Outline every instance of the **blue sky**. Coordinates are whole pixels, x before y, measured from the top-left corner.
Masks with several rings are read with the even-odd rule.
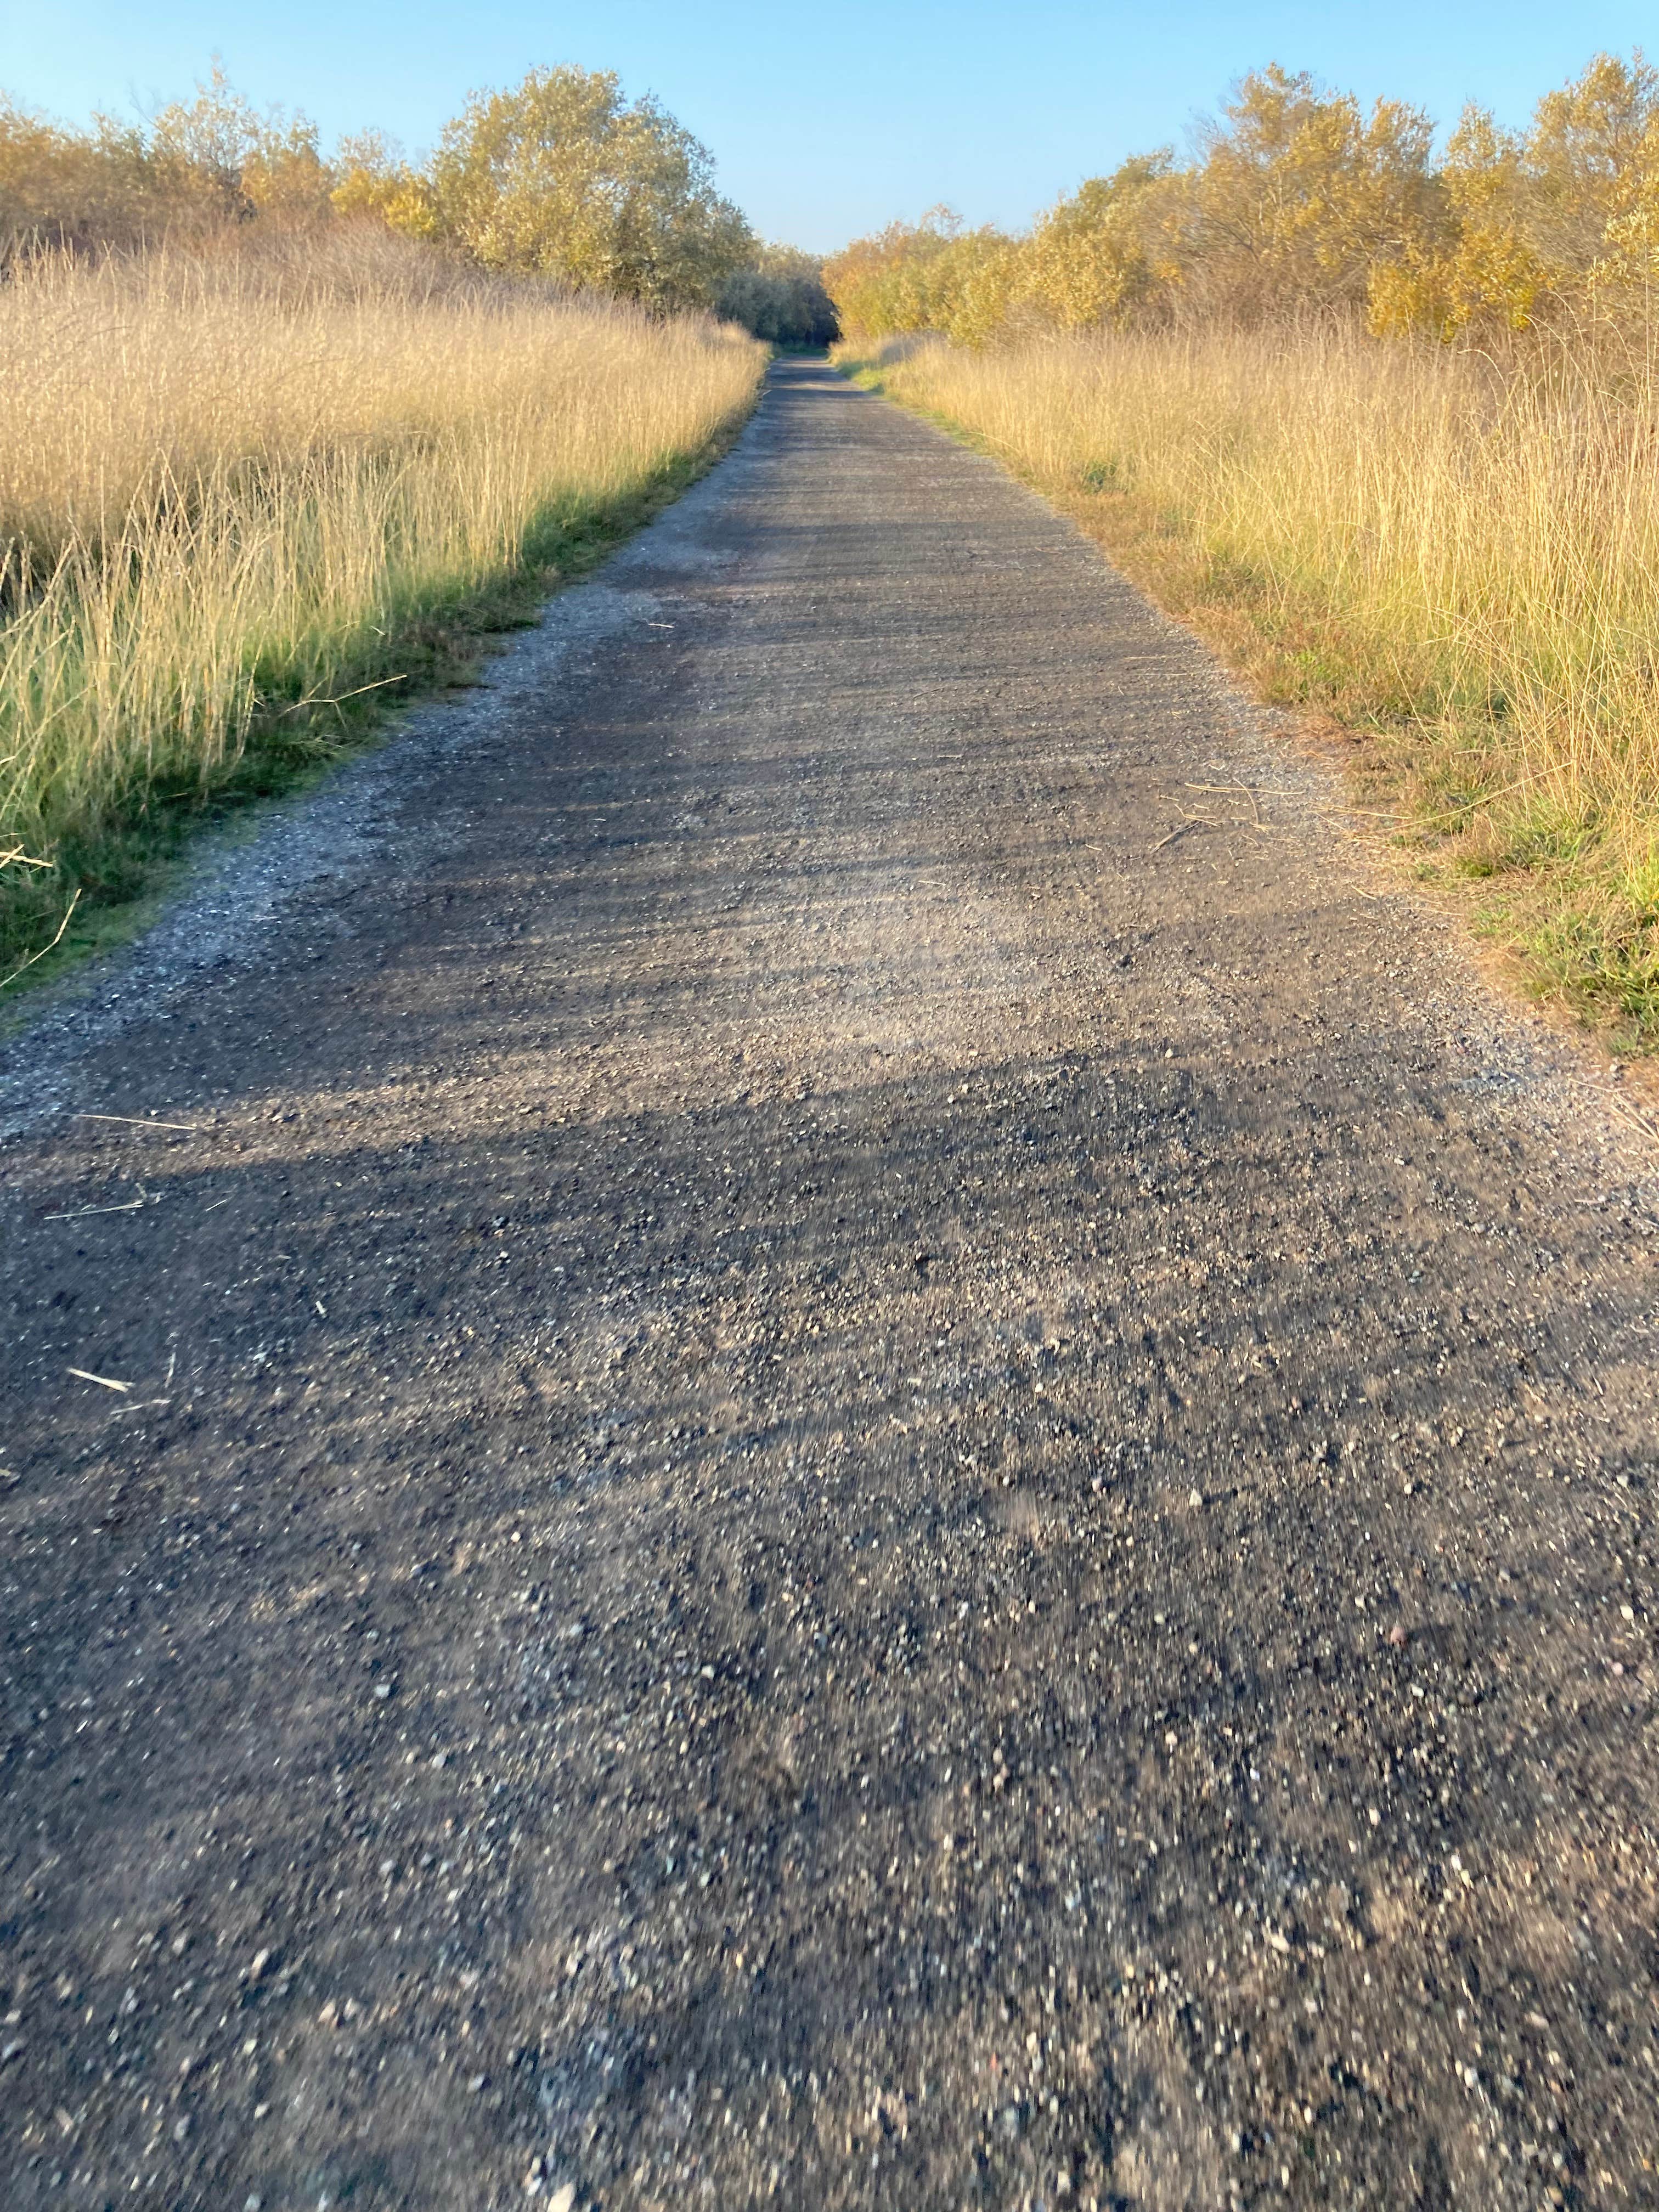
[[[1132,152],[1183,137],[1243,70],[1276,58],[1362,94],[1412,98],[1445,123],[1473,96],[1514,122],[1600,48],[1628,53],[1645,33],[1659,47],[1652,7],[1584,0],[1574,9],[1529,0],[1393,0],[1392,5],[1269,5],[988,0],[495,0],[461,10],[428,0],[79,0],[61,13],[46,0],[0,0],[0,87],[27,103],[76,120],[186,93],[216,50],[248,96],[306,110],[328,137],[374,124],[423,149],[472,88],[512,82],[535,63],[616,68],[631,93],[652,89],[715,154],[721,185],[765,234],[819,249],[943,199],[974,221],[1020,226],[1052,198]]]

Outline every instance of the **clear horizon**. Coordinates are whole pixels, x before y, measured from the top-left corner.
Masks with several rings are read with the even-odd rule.
[[[142,14],[100,0],[78,11],[75,37],[24,0],[0,0],[0,88],[26,105],[81,124],[96,109],[129,117],[189,92],[218,52],[233,83],[257,105],[303,110],[331,144],[343,132],[376,125],[422,151],[472,89],[515,82],[532,65],[567,62],[617,70],[631,96],[652,91],[714,154],[720,185],[763,234],[820,251],[943,200],[970,222],[1021,228],[1048,203],[1137,150],[1185,143],[1243,72],[1276,60],[1369,100],[1385,94],[1425,106],[1443,128],[1472,98],[1514,125],[1601,50],[1629,54],[1653,18],[1620,0],[1569,20],[1559,9],[1480,3],[1450,11],[1413,0],[1388,15],[1291,4],[1231,8],[1184,0],[1158,14],[1043,2],[1018,16],[976,0],[954,9],[927,0],[887,7],[860,0],[820,15],[723,0],[694,12],[653,0],[538,11],[515,0],[466,20],[426,0],[246,5],[233,21],[205,0],[172,0]]]

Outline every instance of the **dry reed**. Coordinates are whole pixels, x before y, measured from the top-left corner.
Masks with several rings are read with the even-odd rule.
[[[398,241],[345,237],[246,252],[21,268],[0,291],[0,934],[15,951],[46,942],[74,892],[131,890],[155,818],[238,782],[267,783],[377,687],[396,688],[454,649],[442,631],[559,566],[574,544],[679,473],[751,400],[765,350],[734,331],[477,277]]]
[[[1429,346],[1381,345],[1352,331],[1091,337],[970,353],[935,340],[893,348],[870,372],[894,397],[973,434],[1039,486],[1064,497],[1167,601],[1219,638],[1271,696],[1320,707],[1352,725],[1391,732],[1418,847],[1438,869],[1485,880],[1485,919],[1523,948],[1536,978],[1650,1035],[1659,1031],[1659,379],[1644,341],[1584,331],[1498,359]]]

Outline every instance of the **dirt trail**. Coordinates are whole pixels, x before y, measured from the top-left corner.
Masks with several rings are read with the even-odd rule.
[[[787,365],[729,461],[453,705],[272,825],[92,997],[7,1048],[7,1397],[0,1481],[0,2202],[22,2208],[989,2207],[1657,2204],[1654,1146],[1618,1113],[1619,1091],[1483,993],[1439,926],[1378,890],[1333,795],[1066,526],[987,464],[815,366]]]

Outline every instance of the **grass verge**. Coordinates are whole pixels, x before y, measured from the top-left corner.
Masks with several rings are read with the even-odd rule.
[[[27,270],[0,298],[0,961],[8,1000],[112,934],[203,820],[289,787],[367,737],[391,705],[463,676],[490,634],[528,623],[550,590],[580,574],[680,491],[725,446],[753,404],[767,350],[733,331],[695,320],[668,322],[448,269],[417,247],[378,238],[286,246],[278,253]]]
[[[1645,360],[1584,349],[1498,362],[1322,331],[1258,336],[1094,337],[975,354],[935,341],[836,355],[842,369],[995,457],[1072,516],[1169,611],[1190,623],[1258,693],[1341,731],[1362,806],[1383,822],[1417,878],[1445,887],[1535,995],[1568,1006],[1621,1051],[1659,1051],[1659,478],[1653,469],[1659,389]]]

